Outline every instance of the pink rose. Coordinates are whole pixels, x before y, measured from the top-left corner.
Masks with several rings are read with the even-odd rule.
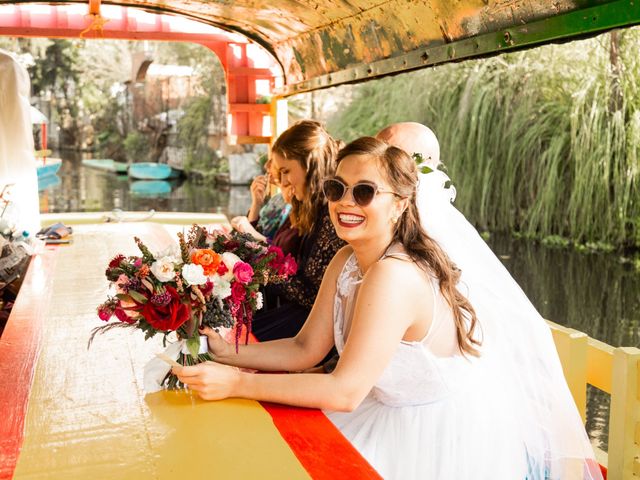
[[[285,275],[290,276],[295,275],[296,272],[298,267],[296,262],[294,258],[290,255],[287,255],[284,260],[283,264],[282,273]]]
[[[233,273],[238,282],[242,284],[248,284],[252,280],[254,272],[251,266],[245,262],[239,261],[234,265],[233,269]]]
[[[246,293],[245,288],[242,284],[238,282],[234,282],[231,287],[231,299],[233,303],[238,304],[242,303],[246,297]]]

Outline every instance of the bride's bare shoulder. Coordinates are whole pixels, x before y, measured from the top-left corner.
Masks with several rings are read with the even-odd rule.
[[[397,256],[388,256],[380,261],[376,262],[370,269],[366,276],[370,280],[366,283],[383,283],[388,290],[401,294],[414,294],[416,290],[420,291],[424,291],[424,286],[428,281],[424,271],[413,260],[406,256]]]
[[[353,253],[353,248],[349,245],[345,245],[337,251],[333,258],[331,263],[335,263],[343,266],[344,264]]]
[[[324,277],[337,276],[342,269],[349,258],[353,252],[353,250],[348,244],[337,251],[326,269]]]

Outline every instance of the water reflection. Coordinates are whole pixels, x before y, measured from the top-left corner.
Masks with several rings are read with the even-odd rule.
[[[549,248],[533,242],[494,235],[489,242],[492,248],[502,259],[505,265],[543,316],[555,322],[586,333],[594,338],[614,346],[640,347],[640,274],[629,265],[621,263],[619,257],[613,254],[584,254],[569,250]],[[608,433],[609,395],[589,386],[587,401],[588,418],[587,429],[600,447],[606,450],[608,443]]]
[[[247,186],[233,187],[221,187],[208,184],[199,184],[186,179],[177,179],[169,181],[133,181],[127,176],[93,168],[83,165],[81,155],[74,152],[64,152],[63,162],[58,173],[60,181],[43,187],[40,193],[41,212],[45,213],[122,210],[129,211],[143,211],[153,209],[157,211],[171,211],[223,213],[229,216],[244,214],[248,211],[251,199]]]
[[[142,197],[165,197],[170,196],[172,189],[172,185],[169,181],[161,180],[137,180],[130,183],[130,192],[133,196]]]

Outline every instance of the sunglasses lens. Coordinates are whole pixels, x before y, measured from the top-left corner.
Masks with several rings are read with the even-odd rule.
[[[332,202],[336,202],[340,200],[343,196],[345,192],[345,188],[343,184],[335,180],[331,179],[324,180],[323,188],[325,195],[328,200]]]
[[[365,206],[369,204],[373,199],[375,195],[375,187],[371,185],[367,184],[356,184],[353,189],[353,197],[356,203],[361,206]]]

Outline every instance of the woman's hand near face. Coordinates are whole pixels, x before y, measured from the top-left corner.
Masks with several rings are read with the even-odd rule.
[[[251,235],[258,240],[263,241],[267,241],[266,237],[256,230],[246,216],[238,216],[231,219],[230,223],[233,228],[237,231],[242,233],[246,233]]]
[[[205,400],[220,400],[235,396],[235,390],[240,378],[240,373],[238,368],[220,364],[208,361],[194,366],[188,366],[180,368],[174,368],[174,373],[182,383],[183,383],[191,390],[197,392],[199,396]]]
[[[248,215],[249,221],[256,221],[259,217],[259,212],[265,202],[268,185],[268,180],[266,175],[260,175],[255,177],[251,184],[250,189],[252,200],[252,204]]]

